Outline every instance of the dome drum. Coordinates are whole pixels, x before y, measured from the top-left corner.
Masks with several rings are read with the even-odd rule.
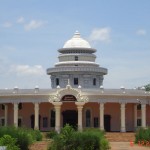
[[[68,61],[72,61],[73,60],[77,62],[80,61],[86,61],[95,62],[95,59],[96,57],[92,55],[80,55],[76,54],[78,55],[62,55],[57,58],[59,58],[59,62]]]

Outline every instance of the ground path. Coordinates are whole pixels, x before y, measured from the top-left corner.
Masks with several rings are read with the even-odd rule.
[[[138,144],[134,145],[136,144],[132,144],[129,142],[110,142],[111,150],[148,150],[149,149],[150,150],[150,145],[149,147],[147,146],[148,147],[141,146],[136,145]]]
[[[40,141],[36,142],[30,146],[29,150],[47,150],[48,146],[50,142],[48,141]]]
[[[132,133],[125,133],[115,132],[117,133],[109,132],[111,133],[106,133],[106,135],[105,135],[108,140],[110,143],[111,150],[148,150],[148,149],[150,150],[150,146],[144,147],[145,146],[140,146],[136,144],[134,144],[135,137],[135,133],[131,132]]]

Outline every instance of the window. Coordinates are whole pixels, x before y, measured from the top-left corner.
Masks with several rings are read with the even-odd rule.
[[[19,103],[18,108],[20,111],[22,108],[22,103]]]
[[[91,114],[90,110],[86,110],[86,127],[90,127],[91,125]]]
[[[48,118],[47,117],[43,117],[43,128],[47,128],[48,126]]]
[[[137,110],[141,110],[141,104],[138,104],[137,106]]]
[[[75,56],[75,61],[78,61],[78,56]]]
[[[3,117],[1,120],[1,126],[4,126],[5,124],[5,119]]]
[[[51,110],[51,114],[50,117],[51,115],[50,121],[50,125],[51,127],[55,127],[55,111],[53,110]]]
[[[18,118],[18,127],[21,127],[22,125],[22,119],[20,118]]]
[[[56,86],[60,85],[59,84],[59,78],[56,78]]]
[[[2,111],[3,110],[5,110],[5,105],[3,103],[1,106]]]
[[[94,127],[98,127],[98,117],[94,117]]]
[[[78,78],[74,78],[74,85],[78,85]]]
[[[141,118],[140,118],[138,119],[137,120],[137,126],[141,126]]]
[[[96,78],[94,78],[93,81],[93,85],[96,85]]]

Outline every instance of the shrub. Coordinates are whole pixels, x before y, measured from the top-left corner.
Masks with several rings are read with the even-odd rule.
[[[20,150],[18,146],[16,145],[16,141],[18,141],[14,138],[13,138],[9,135],[4,135],[4,136],[0,138],[0,146],[6,146],[7,148],[7,150]]]
[[[48,132],[46,136],[48,138],[52,138],[52,139],[58,134],[55,130],[51,130],[53,131]]]
[[[35,140],[37,141],[41,141],[42,139],[42,135],[40,131],[38,130],[33,130],[35,131],[32,130],[35,135]]]
[[[100,144],[101,150],[106,150],[110,149],[110,146],[108,140],[107,140],[104,138],[102,138],[100,142]]]
[[[16,143],[19,147],[22,150],[28,150],[29,145],[33,143],[35,141],[40,140],[42,139],[42,135],[41,135],[40,131],[38,131],[30,129],[23,128],[9,127],[0,127],[0,137],[1,137],[6,134],[11,136],[11,137],[16,139]]]
[[[109,144],[107,140],[106,140],[104,136],[104,132],[99,131],[101,130],[95,129],[88,130],[81,132],[76,132],[71,126],[67,125],[66,125],[57,136],[55,136],[49,148],[49,150],[83,150],[105,150],[109,149]]]
[[[142,143],[142,145],[146,145],[146,143],[150,141],[150,128],[145,128],[147,129],[142,128],[138,128],[140,129],[137,129],[135,136],[135,143],[140,143],[138,144]]]

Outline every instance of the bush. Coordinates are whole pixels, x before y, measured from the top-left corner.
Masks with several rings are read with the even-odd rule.
[[[144,129],[145,128],[141,128],[137,129],[135,136],[135,143],[140,143],[138,144],[142,143],[142,145],[146,145],[146,143],[150,141],[150,128]]]
[[[20,150],[18,146],[17,147],[16,142],[17,140],[13,138],[9,135],[4,135],[4,136],[0,138],[0,146],[6,146],[7,148],[7,150]]]
[[[58,134],[55,130],[51,130],[53,131],[48,132],[46,136],[48,138],[52,138],[52,139]]]
[[[99,130],[95,129],[88,130],[81,132],[76,132],[71,126],[67,125],[66,125],[57,136],[55,136],[49,148],[49,150],[83,150],[105,150],[109,149],[109,144],[107,140],[105,139],[104,134],[104,133]]]
[[[35,135],[35,140],[37,141],[41,141],[42,139],[42,135],[40,131],[38,130],[34,130],[33,132]]]
[[[11,137],[16,139],[16,143],[19,147],[22,150],[28,150],[29,145],[38,140],[41,140],[42,139],[42,135],[41,135],[40,131],[38,131],[30,129],[23,128],[9,127],[0,127],[0,137],[4,136],[6,134],[11,136]]]
[[[104,138],[102,138],[100,142],[100,144],[101,150],[106,150],[110,149],[110,146],[108,140],[107,140]]]

